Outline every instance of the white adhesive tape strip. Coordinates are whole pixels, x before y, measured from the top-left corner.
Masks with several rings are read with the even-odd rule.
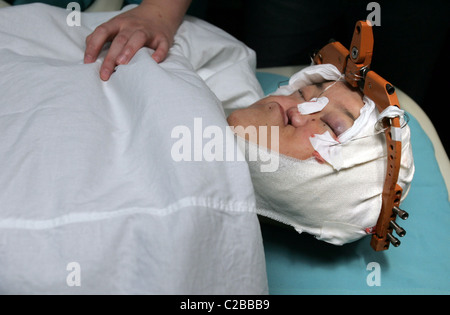
[[[395,127],[391,127],[391,136],[394,141],[397,141],[401,142],[402,140],[402,132],[401,128]]]
[[[315,98],[311,99],[311,101],[298,104],[298,108],[299,112],[303,115],[307,115],[315,113],[322,111],[325,106],[329,104],[329,99],[326,97],[320,97],[319,99]]]

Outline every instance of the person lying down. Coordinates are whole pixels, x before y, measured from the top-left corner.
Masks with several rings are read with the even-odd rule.
[[[254,151],[265,154],[258,146],[270,147],[265,160],[277,160],[280,153],[280,167],[274,172],[259,172],[264,166],[249,160],[252,179],[257,198],[258,212],[294,227],[298,232],[308,232],[325,241],[336,244],[341,244],[356,240],[369,233],[375,225],[381,208],[381,195],[386,167],[386,155],[383,136],[374,127],[379,119],[377,111],[372,101],[340,82],[341,74],[330,65],[309,68],[293,76],[288,87],[281,88],[276,94],[257,102],[248,108],[236,111],[228,117],[228,123],[235,128],[239,136],[247,140]],[[125,23],[129,17],[123,14],[123,24],[114,19],[104,24],[104,29],[98,29],[87,38],[86,61],[92,62],[103,44],[106,30],[111,38],[119,34],[128,38],[127,45],[112,39],[112,47],[100,71],[102,79],[107,81],[114,65],[125,64],[137,45]],[[400,184],[404,190],[403,199],[407,195],[414,172],[414,167],[409,138],[409,129],[407,125],[402,129],[403,142],[402,167],[400,175]],[[260,126],[276,127],[277,136],[270,134],[273,128],[267,128],[263,143],[259,143],[259,135],[249,129],[260,131]],[[146,8],[142,5],[134,9],[133,14],[143,14]],[[162,60],[160,48],[149,46],[156,49],[155,60]],[[151,12],[146,12],[144,21],[152,22]],[[215,89],[215,94],[231,88],[229,84],[223,89]],[[185,6],[178,4],[178,10],[183,11]],[[147,30],[160,29],[150,26]],[[272,135],[277,141],[271,143]],[[404,114],[400,111],[396,111],[399,116]],[[246,133],[253,133],[253,137]]]
[[[289,83],[268,97],[264,96],[254,74],[256,61],[254,52],[224,32],[202,21],[187,17],[181,26],[166,60],[159,64],[151,58],[153,50],[142,48],[127,65],[120,65],[107,82],[100,81],[98,73],[106,52],[102,51],[98,62],[83,64],[85,38],[99,25],[117,14],[85,14],[81,28],[67,28],[65,10],[39,5],[3,10],[1,25],[5,32],[1,40],[0,55],[5,62],[0,66],[3,101],[0,116],[11,118],[11,122],[2,126],[1,134],[11,136],[2,142],[2,176],[0,184],[9,189],[2,197],[2,203],[11,212],[24,217],[33,216],[26,210],[39,205],[39,213],[47,218],[69,214],[73,209],[82,213],[94,213],[100,209],[122,211],[126,208],[164,209],[180,200],[201,204],[207,200],[219,200],[213,205],[221,205],[227,200],[246,205],[245,209],[276,220],[330,243],[339,245],[354,241],[370,233],[378,218],[386,167],[386,152],[383,135],[377,127],[380,114],[371,100],[348,87],[335,67],[330,65],[310,66],[291,77]],[[173,160],[173,130],[179,125],[194,130],[195,117],[201,118],[204,126],[235,127],[236,139],[244,139],[245,157],[256,151],[259,159],[238,166],[228,161],[211,163],[179,162]],[[409,128],[406,124],[402,130],[402,165],[399,182],[406,198],[414,172]],[[273,141],[259,142],[263,137],[252,138],[244,133],[248,126],[265,126],[277,133]],[[262,172],[263,164],[270,159],[280,161],[271,172]],[[34,22],[24,23],[30,15],[39,21],[40,32],[36,35]],[[45,197],[50,194],[56,198],[53,202]],[[13,116],[11,109],[24,114]],[[8,177],[25,180],[8,181]],[[227,117],[223,108],[232,113]],[[34,148],[30,152],[19,148]],[[9,18],[8,12],[16,14]]]
[[[402,202],[408,193],[414,172],[414,166],[410,140],[410,131],[403,117],[404,112],[392,107],[380,115],[373,101],[349,85],[334,65],[326,64],[310,66],[292,76],[288,86],[283,86],[271,95],[258,101],[247,108],[234,111],[227,119],[230,125],[245,127],[234,129],[239,137],[246,140],[245,146],[255,192],[259,214],[293,227],[300,233],[306,232],[321,240],[337,245],[353,242],[371,233],[377,222],[381,207],[381,198],[387,163],[384,134],[377,123],[383,116],[400,115],[402,122],[402,154],[399,184],[404,190]],[[262,163],[272,160],[280,161],[276,170],[262,172]],[[272,126],[266,129],[247,129],[252,126]],[[271,133],[274,126],[277,133],[275,139]],[[247,130],[255,130],[258,135],[253,135]],[[251,160],[252,154],[261,158]]]

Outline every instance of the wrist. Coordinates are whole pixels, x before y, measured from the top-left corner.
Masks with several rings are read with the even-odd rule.
[[[148,12],[159,19],[163,20],[166,25],[170,25],[172,29],[177,29],[181,23],[192,0],[169,0],[171,1],[163,0],[143,0],[140,6],[144,11]]]

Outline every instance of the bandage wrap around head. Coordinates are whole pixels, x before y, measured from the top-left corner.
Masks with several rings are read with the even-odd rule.
[[[260,157],[257,161],[249,162],[251,173],[256,195],[258,212],[262,215],[292,226],[300,233],[305,232],[313,235],[319,239],[337,245],[353,242],[368,234],[368,230],[376,225],[380,213],[387,163],[387,153],[385,135],[379,131],[378,122],[384,117],[403,116],[403,112],[397,108],[389,108],[380,115],[374,102],[367,97],[364,97],[364,105],[353,126],[341,135],[338,142],[328,134],[316,135],[310,139],[313,146],[328,163],[320,164],[313,158],[306,160],[299,160],[260,148],[256,144],[248,143],[247,150],[257,150]],[[332,64],[309,66],[290,78],[289,85],[282,87],[273,94],[280,95],[289,95],[305,86],[330,80],[342,80],[342,75]],[[410,139],[410,128],[402,122],[403,127],[398,135],[402,142],[402,157],[398,183],[403,189],[402,201],[407,196],[414,173],[414,165]],[[279,167],[277,171],[269,173],[260,172],[260,164],[269,160],[271,155],[279,159]]]

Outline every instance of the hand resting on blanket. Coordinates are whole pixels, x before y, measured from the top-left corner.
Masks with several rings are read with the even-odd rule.
[[[175,34],[191,1],[192,0],[177,0],[173,1],[159,0],[143,0],[141,4],[137,7],[121,14],[102,24],[86,39],[86,47],[84,63],[94,63],[106,42],[112,41],[109,51],[102,65],[100,72],[100,76],[102,80],[107,81],[110,77],[117,65],[122,65],[127,64],[140,48],[145,47],[156,49],[152,56],[155,61],[160,62],[166,58],[169,50],[173,43]]]

